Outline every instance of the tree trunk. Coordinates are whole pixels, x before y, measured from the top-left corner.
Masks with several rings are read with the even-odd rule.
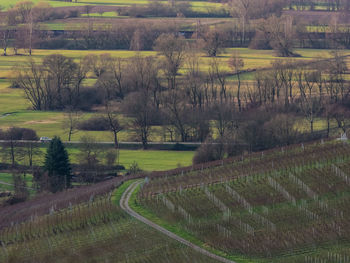
[[[114,136],[114,145],[117,150],[118,147],[118,143],[117,132],[115,131],[113,132]]]
[[[330,119],[328,115],[327,117],[327,139],[329,137],[330,129]]]
[[[11,145],[10,149],[11,153],[9,154],[11,154],[11,158],[12,166],[15,166],[15,152],[14,145],[13,141],[11,141]]]
[[[314,120],[312,120],[314,119],[310,120],[310,126],[311,134],[313,134],[314,130],[313,126]]]
[[[241,84],[240,77],[240,73],[237,74],[238,79],[238,83],[237,98],[239,110],[241,113],[241,106],[240,91]]]
[[[68,138],[69,143],[71,141],[72,131],[72,127],[70,127]]]

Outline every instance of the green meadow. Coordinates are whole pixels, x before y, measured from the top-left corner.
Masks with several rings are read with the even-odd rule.
[[[9,88],[11,80],[14,76],[13,68],[19,65],[24,66],[30,57],[25,55],[17,56],[13,56],[11,49],[8,56],[0,56],[0,129],[5,129],[14,126],[29,128],[36,130],[39,136],[45,136],[52,137],[55,135],[61,136],[63,140],[67,140],[67,132],[64,128],[65,116],[63,112],[37,111],[32,111],[30,103],[25,99],[23,91]],[[271,63],[278,59],[271,50],[253,50],[245,48],[237,48],[235,49],[226,49],[219,55],[218,59],[222,68],[229,72],[228,62],[230,55],[234,52],[238,52],[244,61],[244,70],[257,70],[271,67]],[[89,51],[67,50],[34,50],[31,58],[35,61],[40,62],[45,56],[53,54],[61,54],[72,58],[77,61],[85,56],[93,54],[98,55],[108,53],[115,57],[125,58],[126,59],[139,54],[143,56],[157,56],[157,52],[149,51],[138,52],[122,50],[112,51]],[[293,60],[307,61],[320,58],[326,58],[330,56],[330,51],[326,50],[299,49],[295,51],[300,54],[301,58],[293,58]],[[87,132],[79,131],[73,134],[72,140],[77,141],[84,135],[88,134],[94,137],[99,141],[112,141],[112,136],[110,132],[104,131],[91,131]],[[198,55],[200,63],[200,69],[204,72],[208,71],[211,59],[202,53]],[[129,141],[135,139],[135,134],[131,129],[126,129],[119,133],[120,141]],[[151,141],[162,141],[161,127],[153,127],[151,133]],[[254,79],[254,72],[248,73],[242,75],[242,79],[249,82]],[[95,80],[91,74],[86,81],[86,85],[93,85]],[[98,113],[91,112],[83,114],[82,118],[87,119]],[[315,124],[315,128],[320,127],[325,127],[326,123],[320,119],[320,124]],[[121,115],[121,122],[126,124],[129,119]],[[308,129],[302,121],[299,129]],[[231,77],[229,87],[235,81],[235,77]],[[186,63],[181,73],[186,73]],[[348,50],[346,54],[350,54]]]
[[[100,0],[102,1],[94,0],[79,0],[71,2],[46,0],[30,0],[35,3],[41,2],[45,2],[49,3],[53,7],[77,6],[93,5],[106,6],[122,6],[141,5],[145,5],[152,1],[140,0]],[[218,8],[223,6],[223,4],[204,1],[189,1],[194,11],[209,11],[213,8]],[[8,8],[14,6],[17,2],[21,2],[23,0],[2,0],[0,5],[4,8]],[[166,3],[169,1],[160,1]]]
[[[12,174],[8,173],[0,173],[0,192],[3,191],[13,191],[14,189],[13,184],[12,186],[13,182]],[[26,175],[24,178],[27,184],[27,187],[32,187],[32,175],[30,174],[26,174]],[[32,190],[30,190],[30,193],[32,194],[35,192]],[[12,184],[10,185],[7,184]]]

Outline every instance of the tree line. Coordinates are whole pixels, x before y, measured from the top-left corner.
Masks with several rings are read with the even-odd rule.
[[[155,47],[160,57],[146,57],[139,54],[128,59],[117,58],[107,54],[87,56],[76,61],[62,55],[52,55],[45,57],[41,64],[30,60],[25,67],[18,68],[12,86],[24,90],[25,96],[31,103],[34,110],[59,110],[66,111],[68,138],[78,129],[85,130],[111,130],[117,148],[118,142],[118,133],[126,128],[133,130],[135,135],[133,139],[142,142],[145,149],[155,126],[161,126],[164,141],[198,141],[203,142],[209,138],[229,137],[233,140],[252,145],[257,136],[253,135],[247,138],[251,130],[258,130],[258,127],[249,127],[247,120],[252,119],[258,123],[262,121],[275,125],[273,118],[288,119],[285,132],[293,135],[295,118],[299,116],[308,120],[311,134],[314,133],[315,118],[324,117],[328,120],[328,131],[332,117],[339,118],[340,106],[344,111],[343,121],[337,121],[339,128],[345,128],[345,118],[349,93],[349,87],[346,77],[347,70],[346,57],[339,52],[333,52],[329,59],[308,62],[275,60],[268,69],[258,71],[254,73],[254,80],[249,82],[242,81],[244,62],[239,53],[232,53],[226,66],[216,56],[210,59],[207,71],[200,67],[201,61],[197,51],[188,46],[181,35],[163,34],[157,39]],[[270,134],[275,139],[252,147],[257,150],[283,143],[293,143],[288,139],[276,139],[277,130]],[[100,106],[100,114],[93,118],[81,121],[79,117],[79,111],[92,109]],[[96,81],[92,87],[84,84],[89,73]],[[126,123],[120,122],[120,113],[130,117]],[[267,117],[258,116],[261,112]],[[281,112],[288,115],[280,116]],[[233,76],[235,80],[228,80]]]
[[[152,21],[136,22],[101,23],[89,16],[92,7],[87,6],[85,11],[88,15],[79,30],[70,30],[54,31],[45,29],[40,23],[52,19],[77,17],[84,8],[80,10],[55,11],[51,6],[42,3],[35,5],[31,2],[19,2],[11,9],[2,13],[0,31],[1,43],[5,56],[9,47],[12,47],[16,55],[21,48],[25,50],[31,55],[33,48],[55,49],[59,48],[80,50],[91,49],[109,50],[114,49],[141,50],[152,50],[158,37],[162,34],[173,33],[181,33],[197,43],[209,56],[215,56],[220,53],[220,49],[230,47],[249,47],[257,49],[274,49],[279,56],[295,56],[292,50],[294,47],[325,48],[346,48],[350,46],[349,37],[350,31],[340,11],[335,12],[331,19],[323,21],[321,17],[312,23],[301,20],[297,20],[284,12],[289,2],[291,7],[298,6],[298,3],[278,0],[230,0],[225,3],[223,9],[233,20],[216,25],[205,25],[198,19],[197,24],[190,30],[183,31],[175,24]],[[131,15],[132,10],[139,10],[140,14],[135,17],[150,16],[168,16],[161,11],[165,8],[174,9],[173,13],[177,16],[182,13],[181,8],[186,5],[182,2],[178,2],[166,4],[153,2],[143,6],[133,6],[116,11],[122,15]],[[186,8],[191,9],[188,4]]]

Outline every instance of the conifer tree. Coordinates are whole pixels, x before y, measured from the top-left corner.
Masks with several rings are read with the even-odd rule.
[[[66,188],[70,187],[71,175],[71,171],[69,159],[68,154],[62,142],[59,137],[54,137],[50,144],[45,157],[45,161],[44,170],[48,173],[50,191],[54,192],[61,191]]]

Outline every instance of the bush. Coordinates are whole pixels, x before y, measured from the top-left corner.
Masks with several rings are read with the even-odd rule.
[[[117,151],[114,149],[112,149],[110,150],[105,153],[105,157],[106,165],[109,167],[113,167],[117,159]]]
[[[29,140],[36,141],[39,139],[35,131],[31,129],[27,128],[12,127],[6,131],[1,131],[0,129],[0,139],[3,140]]]
[[[193,164],[197,164],[209,162],[222,159],[224,154],[224,148],[223,144],[218,141],[212,140],[208,140],[200,146],[197,150],[193,158]]]
[[[78,128],[79,130],[92,131],[106,131],[110,128],[108,120],[102,116],[96,116],[84,121],[83,121],[78,124]]]
[[[103,100],[103,93],[96,88],[83,88],[80,92],[80,94],[78,106],[80,110],[85,111],[89,111],[95,105],[101,105]]]
[[[254,49],[269,50],[273,49],[272,48],[270,44],[270,39],[267,39],[263,32],[259,31],[256,31],[255,35],[251,42],[249,46],[249,48]]]
[[[129,166],[128,171],[128,173],[132,175],[136,174],[142,171],[142,169],[141,169],[136,161],[135,161]]]

